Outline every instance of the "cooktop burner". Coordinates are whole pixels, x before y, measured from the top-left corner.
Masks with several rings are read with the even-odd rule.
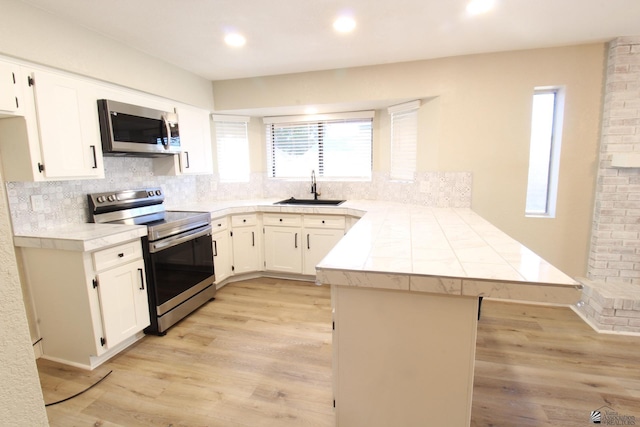
[[[92,194],[88,195],[90,221],[97,223],[107,223],[147,225],[149,241],[153,241],[196,228],[206,226],[210,223],[210,213],[206,212],[180,211],[167,211],[164,207],[164,194],[159,186],[136,190],[125,190]]]

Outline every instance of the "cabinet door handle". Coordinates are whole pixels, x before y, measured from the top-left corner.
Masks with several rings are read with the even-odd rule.
[[[92,168],[95,169],[99,168],[98,167],[97,162],[96,149],[95,145],[90,145],[91,150],[92,148],[92,153],[94,165]]]
[[[186,168],[190,168],[189,154],[188,151],[185,151],[184,153],[186,157]]]
[[[311,235],[307,234],[307,248],[310,249],[310,236]]]
[[[140,275],[141,285],[142,286],[138,289],[143,290],[145,289],[144,282],[144,273],[142,268],[138,268],[139,273]]]
[[[255,246],[255,232],[252,231],[252,246]]]
[[[218,256],[217,249],[217,241],[214,240],[213,242],[214,248],[214,252],[213,257]]]
[[[296,249],[298,247],[297,243],[297,239],[298,233],[295,233],[295,238],[294,243]]]

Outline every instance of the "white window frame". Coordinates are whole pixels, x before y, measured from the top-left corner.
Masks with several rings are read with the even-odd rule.
[[[421,103],[420,99],[413,101],[389,107],[388,112],[390,116],[391,145],[390,164],[390,180],[401,181],[414,182],[417,165],[418,114]]]
[[[250,161],[248,131],[248,125],[251,117],[243,116],[211,115],[214,123],[216,138],[216,145],[218,172],[220,182],[250,182]]]
[[[555,218],[556,212],[560,164],[560,158],[565,98],[564,87],[536,87],[534,91],[532,102],[531,134],[530,145],[527,190],[525,206],[525,216],[529,217],[550,218]],[[536,96],[554,94],[554,100],[553,111],[550,113],[541,109],[539,113],[548,115],[542,120],[552,120],[551,126],[542,125],[543,133],[539,135],[536,128],[537,113],[535,104]],[[540,176],[547,179],[545,183],[540,183]],[[539,208],[542,204],[545,208]]]
[[[279,180],[294,180],[307,179],[313,169],[318,180],[351,181],[370,181],[372,174],[373,142],[373,120],[375,115],[375,111],[359,111],[357,112],[351,112],[324,114],[292,116],[264,117],[266,145],[266,159],[267,163],[268,179]],[[308,167],[308,171],[304,167],[304,173],[300,172],[300,176],[284,173],[279,175],[275,168],[275,163],[273,141],[273,136],[274,128],[279,125],[284,126],[290,125],[295,127],[296,124],[305,125],[314,125],[319,123],[326,124],[354,121],[371,121],[371,137],[368,148],[368,158],[365,160],[368,164],[368,170],[359,176],[346,174],[345,176],[328,175],[324,173],[322,167]],[[318,153],[318,164],[322,158],[326,165],[328,155],[320,151]],[[318,150],[322,150],[319,146]]]

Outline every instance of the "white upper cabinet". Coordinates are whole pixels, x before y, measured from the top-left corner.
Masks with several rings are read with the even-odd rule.
[[[19,68],[17,65],[0,61],[0,117],[7,115],[14,115],[19,114],[20,109],[19,88],[18,82],[19,76]]]
[[[45,72],[32,72],[37,118],[44,170],[44,175],[48,178],[80,178],[84,177],[99,178],[105,177],[102,163],[100,133],[97,112],[97,100],[95,92],[89,83]]]
[[[193,174],[212,173],[212,153],[210,115],[208,111],[196,108],[188,107],[178,107],[177,110],[179,120],[180,138],[182,151],[180,164],[182,173],[187,174]]]
[[[5,179],[9,181],[36,181],[104,178],[104,173],[97,108],[96,87],[87,81],[52,72],[21,67],[18,83],[24,95],[23,109],[24,117],[11,117],[0,120],[0,143]]]
[[[179,105],[176,109],[178,116],[181,150],[181,155],[154,159],[154,170],[156,174],[163,175],[202,174],[212,174],[213,172],[211,132],[210,115],[209,111],[194,107],[182,105]]]

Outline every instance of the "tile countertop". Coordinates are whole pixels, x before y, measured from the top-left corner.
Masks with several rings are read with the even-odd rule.
[[[345,236],[317,266],[317,282],[334,285],[370,287],[467,296],[478,296],[561,304],[573,304],[581,298],[581,285],[558,269],[469,209],[463,208],[430,208],[421,206],[373,201],[348,201],[339,206],[302,206],[274,205],[275,199],[201,203],[173,209],[210,211],[213,217],[252,211],[261,212],[275,212],[341,214],[361,217]]]
[[[50,249],[89,252],[112,246],[139,238],[147,234],[146,225],[128,225],[87,223],[85,224],[76,224],[47,230],[21,234],[14,236],[14,243],[15,247]]]

